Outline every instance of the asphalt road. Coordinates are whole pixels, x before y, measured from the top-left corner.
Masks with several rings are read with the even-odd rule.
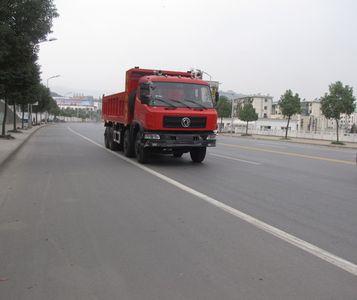
[[[149,165],[141,167],[117,153],[103,149],[103,127],[99,124],[61,124],[40,129],[5,167],[0,174],[0,299],[325,299],[357,299],[357,276],[354,272],[357,262],[357,170],[354,151],[279,142],[220,137],[216,148],[210,149],[203,164],[192,164],[187,154],[180,159],[169,157],[154,157]],[[283,239],[290,235],[299,239],[295,245]],[[311,245],[317,248],[316,253],[307,251]],[[243,220],[244,213],[253,219]]]

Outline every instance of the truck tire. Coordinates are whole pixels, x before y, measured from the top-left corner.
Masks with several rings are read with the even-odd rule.
[[[113,134],[113,127],[109,127],[107,136],[109,147],[109,149],[113,151],[117,151],[119,149],[119,145],[114,141],[113,136],[114,132]]]
[[[108,137],[109,133],[108,135],[109,130],[107,126],[105,129],[104,136],[104,143],[106,148],[109,148],[109,141]]]
[[[141,142],[142,138],[142,134],[140,131],[136,134],[135,145],[135,151],[136,157],[139,163],[144,164],[148,161],[149,155],[147,149],[144,148]]]
[[[124,144],[122,135],[123,131],[121,131],[120,134],[121,135],[120,139],[120,143],[117,143],[118,147],[117,150],[119,151],[123,151],[123,144]]]
[[[130,138],[130,129],[126,129],[124,134],[123,151],[125,156],[129,157],[133,157],[134,155],[134,149],[133,144]]]
[[[198,148],[193,148],[190,152],[191,160],[195,163],[200,163],[205,159],[206,153],[206,147],[200,147]]]

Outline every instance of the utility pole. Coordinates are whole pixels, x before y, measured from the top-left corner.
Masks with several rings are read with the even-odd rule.
[[[233,136],[233,130],[234,114],[234,94],[232,94],[232,98],[231,100],[232,104],[231,113],[231,132]]]
[[[50,76],[52,77],[47,78],[47,82],[46,86],[49,91],[50,91],[49,86],[49,80],[60,77],[59,73],[58,75]],[[47,124],[47,119],[49,118],[48,113],[47,111],[46,113],[47,115],[45,119],[46,119],[45,121]],[[55,40],[57,39],[52,39]],[[37,120],[36,121],[37,123]]]
[[[32,126],[32,118],[30,110],[30,106],[32,109],[32,105],[30,104],[28,104],[28,115],[27,113],[28,126],[29,130]]]

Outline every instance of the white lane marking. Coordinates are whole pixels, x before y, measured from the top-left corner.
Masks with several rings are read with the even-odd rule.
[[[260,165],[262,164],[257,162],[245,160],[232,157],[218,154],[213,153],[209,153],[209,155],[218,157],[228,159],[230,160],[242,162],[255,165]]]
[[[118,157],[123,160],[157,177],[170,184],[201,199],[242,220],[243,220],[256,227],[307,252],[335,266],[348,272],[353,275],[357,276],[357,265],[333,254],[284,231],[277,228],[255,218],[206,195],[160,173],[138,163],[116,152],[111,151],[100,144],[73,130],[68,126],[68,130],[78,136]]]

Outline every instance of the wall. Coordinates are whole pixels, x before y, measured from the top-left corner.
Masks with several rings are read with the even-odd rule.
[[[8,106],[7,115],[6,124],[13,124],[13,113],[12,106]],[[4,113],[5,104],[3,100],[0,100],[0,127],[3,121]],[[17,115],[16,119],[17,125],[20,124],[21,126],[21,120]]]

